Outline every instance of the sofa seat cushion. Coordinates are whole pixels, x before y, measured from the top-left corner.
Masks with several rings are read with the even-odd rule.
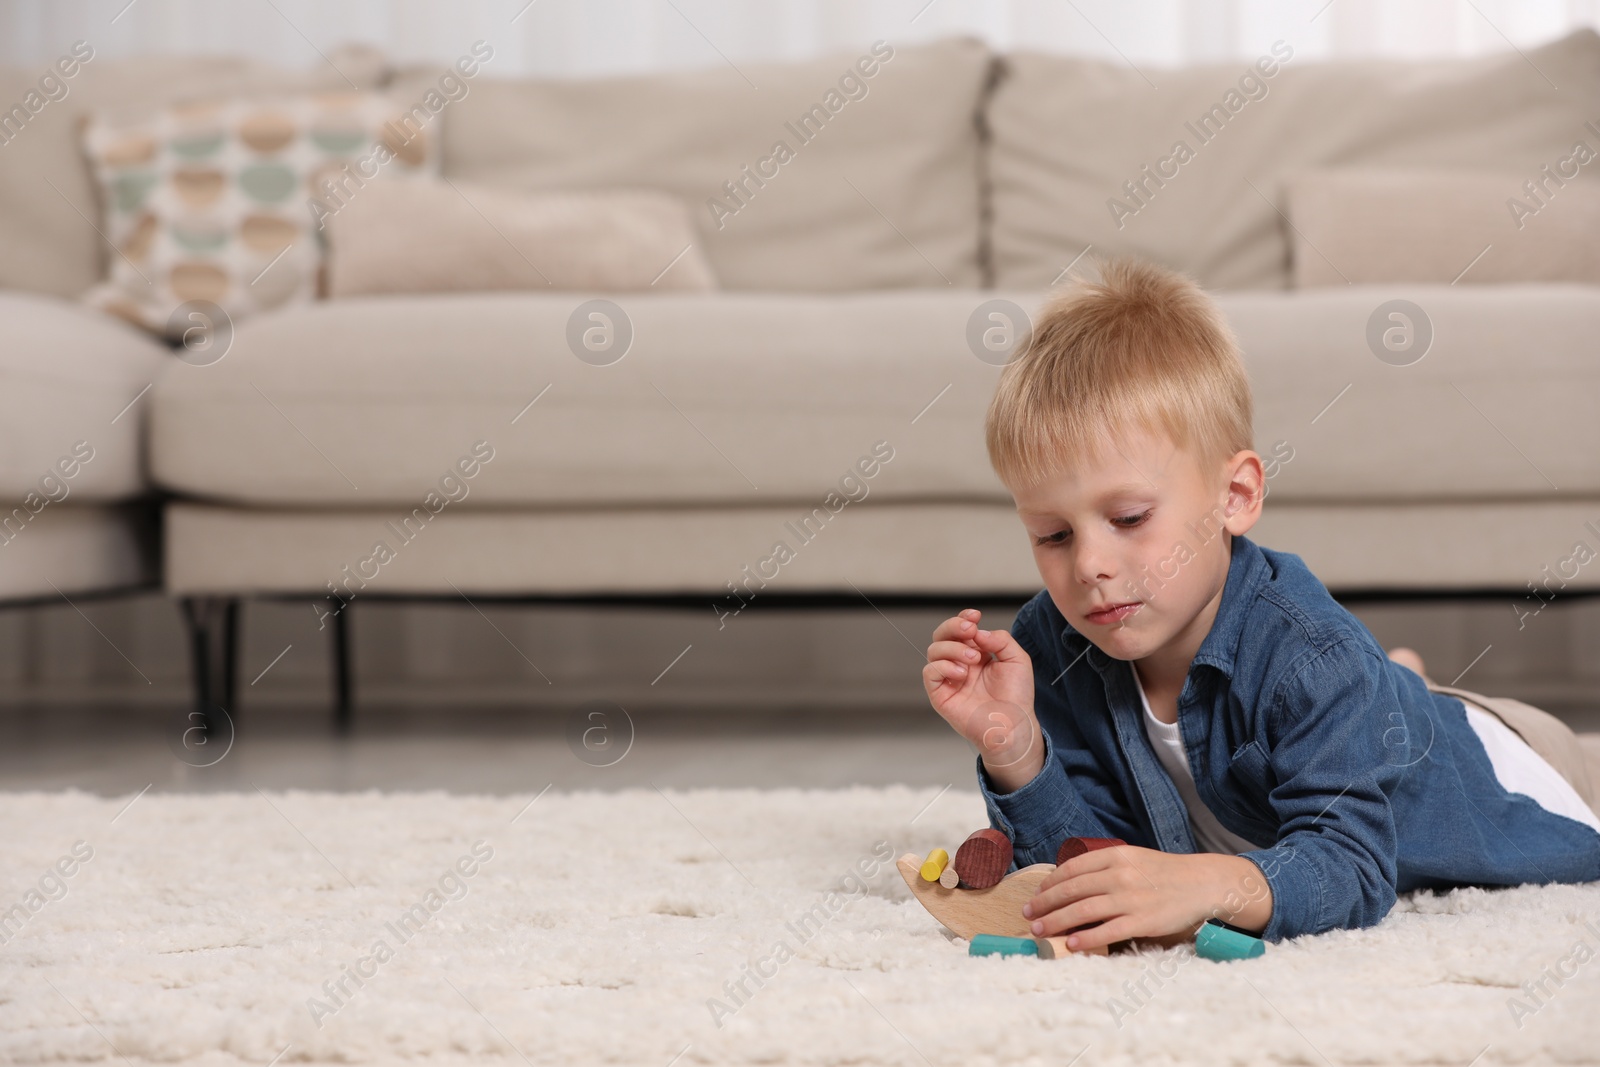
[[[481,439],[494,456],[464,484],[464,505],[694,504],[752,506],[773,500],[821,502],[882,440],[893,454],[856,493],[1010,500],[989,469],[982,441],[982,414],[1000,371],[974,357],[965,343],[966,319],[987,294],[914,291],[871,295],[615,294],[633,334],[625,356],[604,366],[578,358],[586,332],[606,329],[583,310],[589,294],[514,293],[363,297],[290,310],[241,323],[228,356],[207,367],[176,363],[155,389],[151,463],[157,480],[172,491],[220,501],[331,507],[419,504]]]
[[[0,290],[0,499],[9,507],[20,505],[31,492],[54,502],[114,502],[142,496],[148,489],[142,449],[149,394],[134,402],[174,358],[167,348],[119,319],[52,297]]]
[[[821,504],[830,491],[897,499],[971,500],[1009,504],[1010,496],[988,467],[982,420],[1000,371],[968,349],[968,322],[983,302],[1006,297],[1032,313],[1044,299],[1040,293],[910,292],[847,295],[670,294],[620,296],[634,338],[624,357],[603,367],[575,356],[568,335],[585,294],[487,294],[360,298],[293,309],[241,323],[228,356],[207,367],[172,361],[150,397],[152,472],[159,484],[177,493],[220,502],[336,508],[421,504],[430,492],[460,496],[460,506],[756,506],[773,502]],[[1270,461],[1270,500],[1316,502],[1600,496],[1600,372],[1590,340],[1600,331],[1600,287],[1550,284],[1509,286],[1386,286],[1222,293],[1218,300],[1243,344],[1256,395],[1256,443]],[[1424,309],[1433,336],[1426,356],[1407,367],[1384,362],[1368,346],[1368,328],[1381,304],[1405,297]],[[481,440],[494,455],[456,488],[442,482]],[[894,454],[856,487],[840,482],[882,440]]]
[[[1293,454],[1274,471],[1269,463],[1269,502],[1324,502],[1593,498],[1600,495],[1600,365],[1594,356],[1596,331],[1600,331],[1600,288],[1568,282],[1486,286],[1399,284],[1333,287],[1295,292],[1247,291],[1221,294],[1220,302],[1245,351],[1256,402],[1255,443],[1264,457]],[[1386,332],[1396,345],[1408,343],[1410,349],[1392,351],[1383,346]],[[1420,315],[1390,302],[1409,301]]]
[[[0,545],[5,563],[0,569],[0,601],[36,600],[63,605],[62,594],[75,598],[79,595],[160,587],[158,510],[151,504],[93,504],[70,501],[47,506],[22,524],[13,514],[0,523]]]
[[[727,509],[659,507],[538,510],[505,508],[443,513],[435,525],[399,537],[386,509],[268,510],[176,502],[167,505],[163,572],[166,590],[173,595],[243,593],[306,595],[307,610],[321,618],[344,601],[360,603],[392,595],[492,596],[703,595],[705,608],[726,625],[746,605],[758,608],[779,593],[910,594],[1010,594],[1024,600],[1042,587],[1023,527],[1010,506],[993,503],[872,501],[806,542],[790,528],[802,509],[779,506]],[[1399,504],[1395,505],[1273,504],[1250,536],[1260,544],[1300,555],[1324,583],[1336,590],[1520,590],[1571,555],[1576,538],[1600,549],[1600,539],[1584,523],[1600,523],[1600,498],[1572,502]],[[1600,566],[1579,567],[1564,593],[1600,589]],[[773,551],[780,540],[792,550],[787,557]]]

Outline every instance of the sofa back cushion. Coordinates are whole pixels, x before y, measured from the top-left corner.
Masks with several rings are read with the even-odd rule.
[[[1293,286],[1299,288],[1402,282],[1478,285],[1561,280],[1600,286],[1600,182],[1562,179],[1558,171],[1579,169],[1577,157],[1554,166],[1555,178],[1537,199],[1518,188],[1525,176],[1512,172],[1457,170],[1396,170],[1369,168],[1316,169],[1285,177],[1285,211],[1293,231]],[[1600,123],[1587,139],[1600,145]]]
[[[1209,287],[1282,288],[1289,284],[1289,239],[1282,215],[1281,175],[1312,167],[1361,165],[1510,171],[1532,181],[1570,155],[1577,140],[1600,144],[1584,123],[1600,115],[1600,36],[1587,28],[1541,47],[1467,59],[1309,63],[1291,42],[1277,42],[1258,59],[1175,70],[1133,70],[1128,65],[1021,52],[1007,57],[987,117],[992,132],[993,248],[997,287],[1047,287],[1079,253],[1138,255],[1187,272]],[[1599,163],[1581,168],[1579,181],[1600,177]],[[1513,240],[1516,228],[1508,214],[1504,234]],[[1514,182],[1500,197],[1520,195]]]
[[[84,146],[100,185],[101,232],[117,253],[110,257],[109,280],[88,291],[87,302],[174,341],[190,335],[195,322],[185,305],[193,300],[219,306],[234,324],[250,315],[318,298],[324,257],[318,226],[389,184],[420,184],[437,171],[438,152],[428,128],[383,94],[345,91],[266,96],[206,98],[114,119],[98,112],[85,126]]]
[[[182,100],[219,96],[350,89],[345,77],[323,62],[305,71],[288,70],[237,57],[163,56],[113,60],[94,55],[92,47],[80,50],[72,77],[63,77],[53,61],[34,68],[0,67],[0,112],[15,119],[0,126],[0,287],[76,299],[101,278],[110,251],[96,228],[104,229],[93,177],[81,149],[80,124],[91,112],[108,108],[134,110],[158,107]],[[371,87],[381,75],[381,68],[365,66],[360,70],[336,53],[340,68],[361,88]],[[54,75],[53,99],[38,93],[40,78]],[[37,111],[26,106],[32,92]],[[25,117],[17,116],[14,105],[23,107]]]
[[[979,153],[976,118],[991,55],[976,39],[957,38],[906,49],[882,43],[801,63],[741,64],[656,75],[578,80],[483,78],[445,116],[443,174],[451,178],[528,190],[659,189],[690,203],[704,249],[723,288],[744,290],[837,291],[861,289],[969,287],[979,285]],[[403,95],[437,73],[421,68],[397,71],[393,91]]]
[[[400,293],[487,292],[500,290],[618,292],[713,291],[717,280],[699,248],[689,210],[679,199],[653,190],[547,193],[515,192],[468,183],[431,181],[373,182],[327,220],[326,294],[330,299]]]

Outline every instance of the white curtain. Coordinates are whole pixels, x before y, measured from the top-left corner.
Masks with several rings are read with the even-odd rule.
[[[449,63],[480,37],[496,46],[496,75],[581,76],[801,58],[882,38],[899,45],[951,34],[974,34],[1002,50],[1024,48],[1100,57],[1142,69],[1257,56],[1282,37],[1308,58],[1464,55],[1537,45],[1581,26],[1600,26],[1600,0],[0,0],[0,63],[26,66],[49,61],[81,37],[104,55],[234,53],[296,66],[311,65],[344,41],[369,42],[401,61]]]

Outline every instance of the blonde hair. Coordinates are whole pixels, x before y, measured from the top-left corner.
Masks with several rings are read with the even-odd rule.
[[[1252,446],[1252,396],[1236,339],[1213,300],[1188,277],[1155,265],[1125,259],[1103,264],[1098,282],[1075,279],[1040,310],[1028,351],[1004,368],[986,417],[986,441],[990,462],[1002,482],[1012,486],[1035,484],[1060,463],[1097,455],[1103,433],[1130,423],[1166,433],[1178,446],[1197,450],[1206,460],[1221,460]]]

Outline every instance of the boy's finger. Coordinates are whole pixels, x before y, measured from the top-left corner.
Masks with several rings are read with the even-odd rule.
[[[930,692],[947,683],[958,687],[965,679],[968,673],[965,667],[947,660],[935,660],[924,666],[922,673],[925,685]]]
[[[1035,890],[1035,900],[1041,894],[1059,884],[1074,876],[1074,873],[1069,871],[1066,864],[1062,864],[1046,874]]]
[[[1066,935],[1076,940],[1076,944],[1068,944],[1072,952],[1083,952],[1110,946],[1137,936],[1141,936],[1138,922],[1133,916],[1121,915],[1103,920],[1088,928],[1079,929],[1063,926],[1054,936]],[[1074,929],[1070,935],[1065,934],[1068,929]]]
[[[997,660],[1004,662],[1020,662],[1026,659],[1027,655],[1007,630],[980,630],[976,631],[975,638],[978,648],[994,654]]]
[[[945,640],[935,642],[929,646],[928,657],[930,661],[945,660],[975,666],[983,660],[983,654],[964,643],[957,641]]]
[[[976,632],[977,624],[976,620],[959,615],[944,620],[937,626],[932,635],[934,640],[954,638],[971,639]]]

